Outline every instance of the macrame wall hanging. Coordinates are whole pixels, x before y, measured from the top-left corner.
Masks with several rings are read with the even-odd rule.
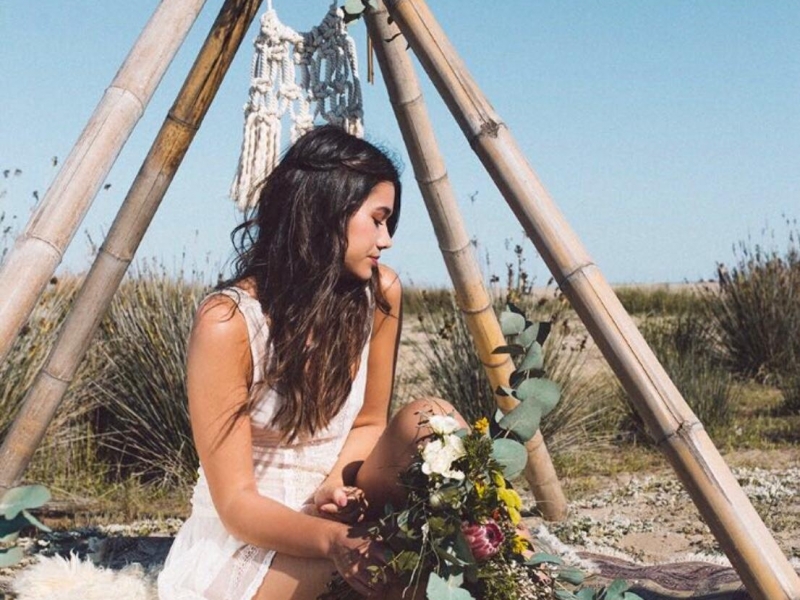
[[[255,42],[255,53],[252,64],[249,98],[244,108],[245,117],[243,142],[238,169],[230,193],[239,208],[245,210],[256,204],[259,187],[278,162],[282,143],[282,119],[288,115],[290,123],[289,141],[293,142],[303,134],[312,129],[317,119],[336,125],[355,135],[362,136],[362,98],[354,42],[347,33],[342,11],[335,0],[321,23],[307,32],[297,32],[280,22],[270,0],[267,11],[261,18],[260,32]]]

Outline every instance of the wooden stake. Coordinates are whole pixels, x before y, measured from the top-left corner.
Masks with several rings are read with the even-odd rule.
[[[472,336],[492,387],[507,386],[514,365],[508,355],[493,355],[492,350],[506,343],[497,319],[467,232],[462,220],[456,199],[448,178],[446,168],[435,138],[419,84],[406,49],[406,41],[400,37],[396,26],[388,23],[386,9],[369,10],[366,20],[372,42],[405,143],[443,255],[456,292],[457,302]],[[566,516],[567,504],[541,433],[537,433],[528,445],[528,463],[525,473],[543,516],[549,520],[560,520]],[[512,398],[498,395],[497,400],[501,410],[508,411],[518,404]]]
[[[198,129],[250,24],[257,12],[262,0],[226,0],[184,84],[125,199],[98,256],[84,282],[46,362],[26,395],[22,408],[0,449],[0,491],[16,484],[29,463],[78,368],[91,340],[143,237]]]
[[[754,509],[705,431],[657,360],[612,290],[579,241],[523,156],[511,134],[473,80],[423,0],[386,0],[387,7],[485,166],[625,388],[654,438],[673,466],[712,531],[753,597],[772,600],[785,599],[800,600],[800,580]]]
[[[163,0],[152,16],[99,103],[65,162],[0,269],[0,362],[4,361],[13,343],[55,270],[100,187],[151,98],[163,75],[204,5],[205,0]]]

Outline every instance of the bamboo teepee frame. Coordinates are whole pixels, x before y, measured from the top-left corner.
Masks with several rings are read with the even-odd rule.
[[[58,335],[56,342],[26,395],[21,409],[0,449],[0,489],[10,487],[24,472],[41,440],[78,368],[101,321],[157,209],[176,173],[219,87],[248,28],[259,8],[262,0],[226,0],[153,144],[129,191]]]
[[[72,239],[95,196],[149,102],[156,88],[207,0],[162,0],[145,27],[95,109],[91,117],[23,233],[0,269],[0,362],[4,361],[12,345],[63,257],[64,251]]]
[[[665,453],[749,591],[755,598],[800,600],[800,579],[779,549],[703,429],[646,344],[611,289],[553,203],[507,129],[473,81],[423,0],[386,0],[386,6],[475,150],[631,397],[658,444]],[[0,489],[17,482],[40,440],[102,316],[217,89],[260,0],[227,0],[182,90],[133,185],[46,364],[26,398],[25,406],[0,450]],[[492,383],[501,382],[512,368],[489,353],[501,340],[474,262],[465,250],[469,245],[430,126],[418,86],[401,41],[392,46],[385,13],[378,10],[369,16],[369,28],[399,123],[462,309]],[[50,276],[133,124],[119,123],[119,138],[108,148],[112,156],[84,169],[90,177],[58,176],[44,200],[55,198],[78,216],[64,227],[52,228],[57,211],[40,208],[0,274],[0,329],[9,318],[11,325],[0,330],[0,361],[3,357]],[[566,506],[546,450],[538,440],[529,447],[529,479],[546,500],[542,509],[558,517]],[[65,165],[79,172],[84,140],[96,128],[113,139],[115,128],[93,126],[94,116]],[[189,14],[200,0],[164,0],[160,8],[180,6]],[[19,265],[36,257],[34,278],[26,263],[28,286],[19,285]],[[154,66],[146,63],[131,69],[135,72]]]
[[[455,196],[448,178],[445,164],[438,148],[419,84],[404,45],[384,41],[397,38],[399,32],[396,26],[388,24],[386,9],[382,7],[367,14],[367,25],[394,111],[414,168],[415,175],[435,230],[437,238],[456,293],[456,300],[475,343],[477,352],[493,389],[507,385],[514,366],[509,355],[492,355],[494,349],[506,343],[493,308],[493,303],[483,283],[483,277],[474,255],[470,238],[462,221]],[[537,500],[537,506],[549,521],[565,518],[567,503],[541,435],[539,431],[527,444],[529,459],[525,475]],[[517,403],[512,397],[497,395],[496,400],[501,410],[508,413]]]

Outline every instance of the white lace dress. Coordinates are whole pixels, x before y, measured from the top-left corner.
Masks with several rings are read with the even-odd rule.
[[[278,443],[276,434],[271,434],[268,425],[282,398],[273,390],[256,384],[263,380],[263,365],[268,339],[268,328],[259,302],[242,290],[231,288],[221,292],[233,298],[244,316],[248,329],[254,368],[253,390],[257,390],[258,398],[250,415],[253,429],[253,467],[259,492],[296,510],[310,502],[312,494],[323,481],[335,463],[355,419],[363,403],[369,342],[364,349],[350,395],[340,412],[333,418],[328,427],[313,438],[287,445]],[[206,478],[201,467],[193,495],[191,514],[178,533],[158,580],[159,600],[249,600],[257,592],[276,552],[247,544],[230,535],[223,525],[213,505]]]

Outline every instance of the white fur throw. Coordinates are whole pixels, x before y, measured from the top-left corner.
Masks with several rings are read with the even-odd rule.
[[[116,600],[158,600],[154,583],[137,563],[118,571],[95,566],[91,561],[81,561],[76,555],[71,555],[68,559],[57,556],[51,557],[40,557],[37,562],[19,573],[12,586],[18,600],[107,600],[112,597]]]

